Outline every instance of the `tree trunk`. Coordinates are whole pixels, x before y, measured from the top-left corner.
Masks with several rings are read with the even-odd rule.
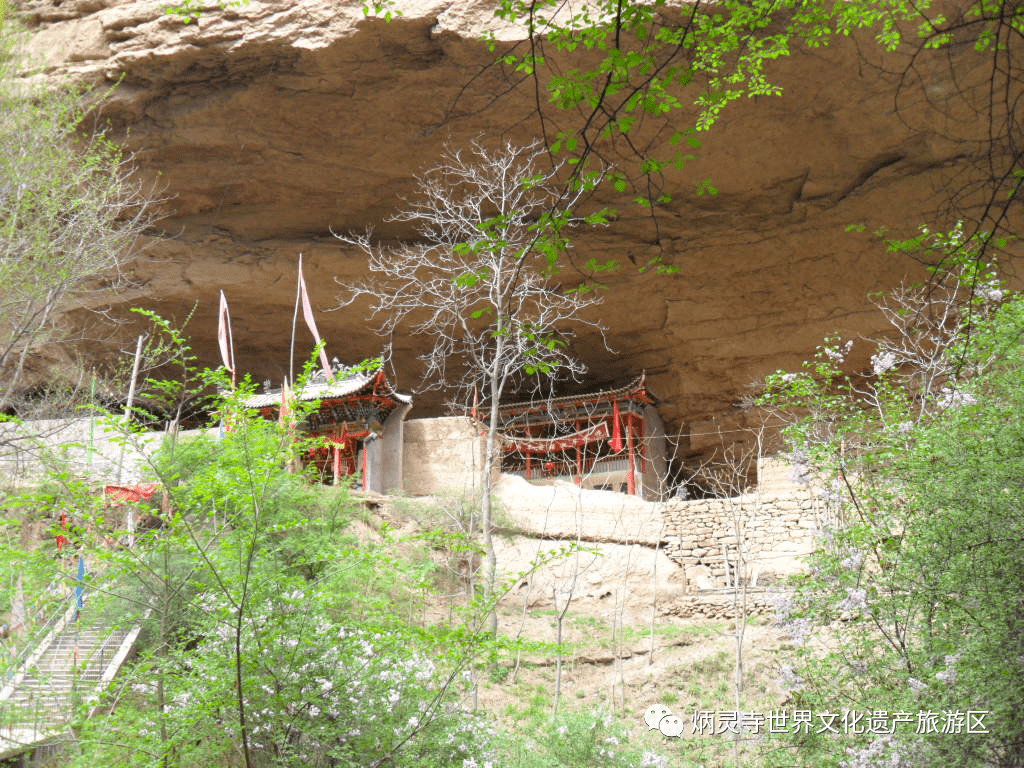
[[[492,502],[493,480],[492,470],[494,466],[498,424],[498,406],[500,398],[500,387],[498,375],[492,371],[490,384],[491,404],[484,463],[482,470],[481,524],[483,544],[485,555],[485,594],[490,608],[487,618],[488,631],[495,637],[497,633],[497,618],[495,608],[492,603],[495,591],[496,573],[496,556],[493,545],[492,526],[493,515]]]

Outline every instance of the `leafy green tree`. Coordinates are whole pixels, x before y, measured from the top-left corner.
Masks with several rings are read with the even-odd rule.
[[[296,452],[319,447],[285,426],[265,421],[243,408],[249,382],[230,390],[223,372],[195,372],[186,339],[164,327],[169,356],[185,365],[187,381],[148,387],[175,402],[209,382],[221,390],[217,409],[228,428],[218,437],[185,434],[167,442],[151,468],[167,493],[155,531],[139,536],[135,547],[106,551],[88,608],[109,622],[144,623],[138,658],[107,703],[107,716],[82,721],[78,765],[127,764],[165,767],[216,764],[320,766],[405,766],[487,764],[497,747],[493,724],[463,706],[477,659],[500,650],[481,629],[491,605],[477,600],[460,614],[461,621],[436,626],[411,622],[412,606],[435,592],[433,574],[422,558],[403,555],[417,542],[396,540],[384,525],[369,541],[356,538],[346,529],[359,512],[344,488],[324,488],[284,469]],[[115,420],[130,442],[141,425]],[[79,531],[83,540],[93,528],[99,542],[105,533],[98,520]],[[426,534],[430,546],[442,546],[442,536]],[[296,404],[300,412],[316,404]]]
[[[345,529],[357,512],[345,488],[323,488],[283,469],[294,451],[308,449],[288,429],[243,412],[243,389],[225,402],[230,428],[219,441],[205,436],[184,436],[155,461],[155,470],[171,496],[158,530],[139,538],[136,548],[112,551],[105,559],[104,580],[92,610],[145,616],[144,644],[110,715],[84,724],[80,764],[189,765],[240,761],[242,765],[346,766],[461,765],[464,759],[484,757],[489,749],[485,729],[459,704],[468,684],[462,674],[480,651],[479,621],[468,616],[464,627],[423,627],[407,623],[404,603],[431,589],[430,575],[420,564],[396,555],[399,543],[384,531],[379,542],[361,542]]]
[[[957,257],[959,266],[939,274],[929,290],[910,288],[885,301],[894,323],[892,334],[876,344],[872,373],[865,380],[844,374],[839,366],[849,348],[831,339],[802,371],[770,376],[766,402],[804,415],[787,428],[791,447],[821,490],[830,513],[824,544],[794,598],[781,608],[800,647],[790,678],[792,707],[817,712],[854,710],[867,718],[844,734],[800,733],[777,764],[872,766],[952,765],[963,766],[1018,766],[1024,750],[1021,692],[1024,688],[1024,577],[1022,573],[1024,513],[1024,390],[1019,375],[1024,359],[1024,296],[1007,292],[990,269],[980,269],[971,251],[981,247],[957,232],[927,238],[932,247]],[[888,725],[866,726],[876,711]],[[818,642],[803,643],[813,631]]]
[[[949,139],[980,148],[963,185],[950,187],[950,208],[976,232],[992,233],[975,255],[980,258],[1000,249],[1001,238],[1017,233],[1013,214],[1024,178],[1024,155],[1017,139],[1021,117],[1023,10],[1010,0],[973,0],[959,4],[889,0],[849,0],[840,4],[818,0],[730,0],[684,3],[661,0],[600,0],[571,6],[558,0],[502,0],[496,13],[502,23],[515,23],[525,30],[525,41],[492,43],[497,55],[495,66],[505,69],[513,86],[534,90],[539,130],[553,153],[570,156],[581,178],[593,166],[603,168],[616,189],[652,211],[669,202],[678,182],[668,176],[683,168],[700,146],[701,133],[710,130],[729,105],[743,98],[785,95],[772,73],[772,63],[802,48],[815,50],[849,36],[863,45],[877,44],[882,69],[892,72],[897,106],[927,104]],[[717,194],[712,178],[694,178],[696,194]],[[938,71],[945,82],[935,83]]]

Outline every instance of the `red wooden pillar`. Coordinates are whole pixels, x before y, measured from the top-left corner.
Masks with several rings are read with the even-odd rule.
[[[525,474],[528,481],[531,479],[531,454],[528,450],[526,453],[526,465]]]
[[[340,483],[341,467],[341,446],[336,442],[332,445],[333,455],[333,485],[338,486]]]
[[[362,465],[362,487],[365,492],[368,488],[367,463],[367,446],[364,440],[362,455],[363,460]]]
[[[632,416],[631,414],[626,417],[626,438],[629,466],[627,477],[627,492],[631,495],[636,495],[635,468]]]

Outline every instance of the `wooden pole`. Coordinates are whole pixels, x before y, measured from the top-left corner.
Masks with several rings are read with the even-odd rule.
[[[125,408],[123,421],[126,425],[130,419],[131,410],[133,406],[136,389],[136,382],[140,365],[142,350],[146,335],[140,335],[137,341],[137,345],[133,365],[128,396]],[[122,476],[124,453],[124,445],[122,444],[120,451],[117,471],[116,484],[120,485]]]
[[[92,466],[94,447],[94,434],[95,410],[90,410],[89,441],[87,455],[87,465]],[[94,369],[91,374],[90,398],[89,403],[91,409],[94,405],[95,401],[95,392],[96,378]]]
[[[299,258],[299,267],[297,275],[296,294],[293,316],[292,330],[291,334],[290,353],[289,380],[295,382],[294,373],[294,354],[296,330],[297,318],[299,307],[301,289],[301,285],[300,281],[302,260],[303,255],[300,251]]]

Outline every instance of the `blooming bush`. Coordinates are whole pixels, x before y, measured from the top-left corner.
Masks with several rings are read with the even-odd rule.
[[[895,337],[877,345],[871,374],[859,379],[841,371],[826,353],[792,379],[778,373],[769,379],[766,403],[801,413],[786,431],[794,450],[804,456],[829,512],[822,543],[794,597],[781,606],[780,619],[798,642],[790,675],[790,708],[818,712],[879,712],[907,717],[890,732],[862,728],[842,733],[798,733],[787,738],[796,749],[780,749],[776,737],[764,754],[768,764],[843,765],[852,768],[923,765],[1012,766],[1024,751],[1024,721],[1019,694],[1024,688],[1024,614],[1024,574],[1018,564],[1024,560],[1024,386],[1019,375],[1024,359],[1024,298],[995,287],[989,270],[967,262],[942,275],[929,301],[900,317]],[[967,727],[968,711],[984,713],[983,722]],[[819,642],[804,643],[812,629]]]
[[[532,723],[531,737],[508,737],[512,743],[504,751],[507,762],[501,763],[502,768],[577,768],[582,765],[591,768],[668,768],[669,759],[657,751],[631,744],[624,725],[606,710],[561,710],[556,716]]]

